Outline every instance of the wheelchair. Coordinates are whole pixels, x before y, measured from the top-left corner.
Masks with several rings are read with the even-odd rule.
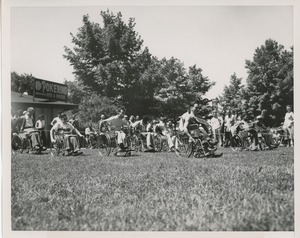
[[[27,140],[25,138],[21,138],[17,133],[13,133],[13,135],[11,137],[11,144],[12,154],[21,153],[23,153],[25,149],[26,151],[27,146],[26,144]]]
[[[14,133],[12,136],[12,142],[11,140],[12,146],[12,150],[13,154],[18,153],[16,152],[22,153],[41,154],[44,149],[43,148],[41,140],[41,132],[37,130],[33,129],[34,130],[27,131],[23,131],[18,134]],[[37,137],[39,141],[39,145],[35,147],[33,147],[31,138],[31,134],[37,134]]]
[[[132,150],[132,145],[131,138],[129,135],[129,128],[126,126],[122,126],[121,129],[125,134],[125,145],[118,145],[117,140],[117,131],[115,131],[115,127],[109,127],[107,131],[98,135],[97,144],[100,156],[108,156],[112,153],[116,156],[122,156],[126,157],[131,155],[131,152],[135,150],[133,148]]]
[[[193,124],[189,126],[189,131],[193,139],[194,140],[190,141],[188,136],[184,134],[180,133],[177,132],[176,138],[175,142],[177,147],[176,154],[179,157],[185,157],[189,158],[191,157],[195,158],[214,157],[218,157],[222,156],[222,152],[221,154],[215,154],[216,148],[217,147],[211,147],[211,145],[208,141],[203,139],[203,135],[201,132],[198,124]]]
[[[54,135],[55,142],[51,144],[50,150],[50,154],[53,156],[58,156],[61,154],[64,156],[71,155],[71,153],[65,149],[65,142],[66,136],[71,137],[76,137],[76,141],[77,139],[78,141],[77,136],[74,132],[71,132],[62,130],[58,130]],[[72,152],[72,156],[73,154],[74,156],[82,154],[82,152],[76,152]],[[72,148],[73,150],[74,151],[75,149],[76,148]],[[78,142],[79,144],[79,141]]]
[[[135,151],[138,151],[143,152],[147,151],[147,145],[146,147],[147,142],[147,138],[146,134],[143,134],[143,132],[137,131],[135,131],[132,136],[132,146]],[[168,147],[166,139],[164,136],[158,133],[149,132],[152,133],[153,133],[153,143],[154,151],[156,152],[167,151],[168,149]]]
[[[233,151],[237,151],[250,150],[251,145],[251,141],[249,132],[246,130],[242,130],[233,135],[230,142],[230,146]]]

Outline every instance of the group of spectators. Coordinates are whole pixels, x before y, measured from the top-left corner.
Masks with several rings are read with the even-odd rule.
[[[216,150],[217,145],[227,147],[231,145],[233,137],[241,131],[247,131],[251,137],[251,150],[258,150],[259,138],[260,133],[270,149],[279,146],[274,142],[277,134],[267,126],[271,120],[268,116],[267,111],[263,110],[260,115],[250,122],[245,121],[243,115],[238,115],[229,110],[223,113],[216,110],[204,119],[197,116],[198,103],[194,103],[188,107],[187,111],[178,118],[178,121],[170,120],[164,117],[156,118],[144,117],[141,119],[137,116],[126,116],[124,110],[120,109],[116,115],[106,118],[102,114],[96,129],[90,122],[85,129],[83,135],[79,130],[79,122],[75,115],[70,120],[65,112],[60,112],[50,123],[51,127],[50,134],[51,143],[55,143],[59,137],[64,144],[65,149],[68,154],[81,154],[80,148],[83,137],[87,145],[94,149],[98,137],[101,133],[105,133],[112,130],[115,133],[120,150],[125,150],[128,146],[125,138],[129,130],[138,132],[145,142],[145,151],[154,151],[154,136],[159,134],[165,137],[170,151],[174,151],[178,149],[178,145],[175,139],[176,133],[181,133],[187,135],[190,141],[201,134],[202,140],[206,142],[208,151],[212,151]],[[46,140],[44,115],[39,115],[37,120],[34,124],[34,109],[30,107],[24,112],[20,110],[14,113],[12,120],[12,138],[18,136],[24,143],[28,143],[27,148],[31,147],[38,151],[46,150]],[[293,132],[294,115],[289,104],[286,108],[287,112],[282,127],[283,135],[279,136],[280,146],[293,146],[294,141]],[[64,135],[62,136],[62,130]]]
[[[263,109],[260,115],[259,115],[251,121],[246,121],[244,115],[238,115],[234,113],[230,110],[225,111],[225,113],[221,114],[216,111],[214,111],[208,121],[211,126],[213,136],[215,140],[219,141],[220,145],[226,147],[230,146],[232,142],[232,138],[241,131],[245,131],[249,133],[251,137],[252,146],[251,150],[258,150],[259,138],[260,134],[262,136],[268,148],[273,148],[279,146],[293,146],[294,142],[294,115],[289,104],[286,107],[287,112],[286,112],[284,120],[281,126],[274,129],[272,126],[273,122],[273,118],[269,116],[267,110]]]

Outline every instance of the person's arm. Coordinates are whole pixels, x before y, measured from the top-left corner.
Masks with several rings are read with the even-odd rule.
[[[57,125],[59,124],[55,124],[50,130],[50,134],[51,142],[54,143],[55,141],[54,134],[57,130],[59,126]]]

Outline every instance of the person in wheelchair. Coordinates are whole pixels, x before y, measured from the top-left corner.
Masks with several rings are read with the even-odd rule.
[[[50,132],[51,142],[54,144],[58,143],[58,140],[61,140],[63,144],[64,150],[66,151],[66,155],[79,155],[83,153],[80,150],[79,142],[77,136],[82,137],[84,136],[69,122],[68,123],[68,118],[66,114],[62,112],[61,117],[61,121],[59,121],[51,128]]]
[[[129,122],[124,120],[124,117],[125,113],[123,109],[120,109],[117,115],[109,117],[109,118],[103,120],[104,123],[108,123],[111,127],[112,128],[114,128],[116,135],[117,139],[117,143],[119,147],[119,151],[123,151],[127,150],[128,147],[126,137],[127,139],[127,130],[129,127]]]
[[[212,140],[209,134],[210,128],[210,127],[209,123],[205,120],[196,116],[195,117],[195,112],[198,108],[199,104],[195,103],[190,106],[190,107],[189,111],[182,115],[179,124],[179,130],[180,130],[187,135],[188,135],[189,139],[190,142],[194,141],[194,138],[202,137],[201,138],[205,145],[208,145],[207,148],[209,150],[216,150],[215,146],[218,142]]]
[[[19,136],[25,144],[24,147],[27,147],[27,151],[25,152],[29,152],[29,147],[33,151],[39,153],[42,151],[46,150],[47,148],[42,145],[40,130],[39,132],[34,126],[34,119],[33,117],[34,113],[34,109],[33,107],[29,107],[26,112],[24,116],[21,117],[22,119]]]
[[[262,117],[261,115],[260,115],[255,118],[257,119],[254,123],[254,127],[257,133],[253,134],[258,137],[254,140],[257,141],[259,141],[259,133],[260,133],[264,140],[267,147],[265,148],[268,149],[272,149],[277,147],[273,142],[273,136],[269,128],[267,128],[263,122]]]
[[[154,146],[154,136],[153,127],[152,123],[148,117],[143,117],[143,119],[135,122],[131,125],[134,131],[139,133],[142,138],[145,139],[146,139],[146,147],[145,152],[148,152],[155,151]]]

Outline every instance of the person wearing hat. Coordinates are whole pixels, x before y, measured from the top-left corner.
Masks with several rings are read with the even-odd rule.
[[[34,122],[34,109],[33,107],[29,107],[26,114],[22,116],[22,124],[20,130],[20,136],[23,140],[25,142],[25,146],[26,146],[28,150],[29,145],[31,149],[39,153],[43,150],[46,150],[46,147],[43,146],[42,143],[40,134],[38,130],[36,130]]]

